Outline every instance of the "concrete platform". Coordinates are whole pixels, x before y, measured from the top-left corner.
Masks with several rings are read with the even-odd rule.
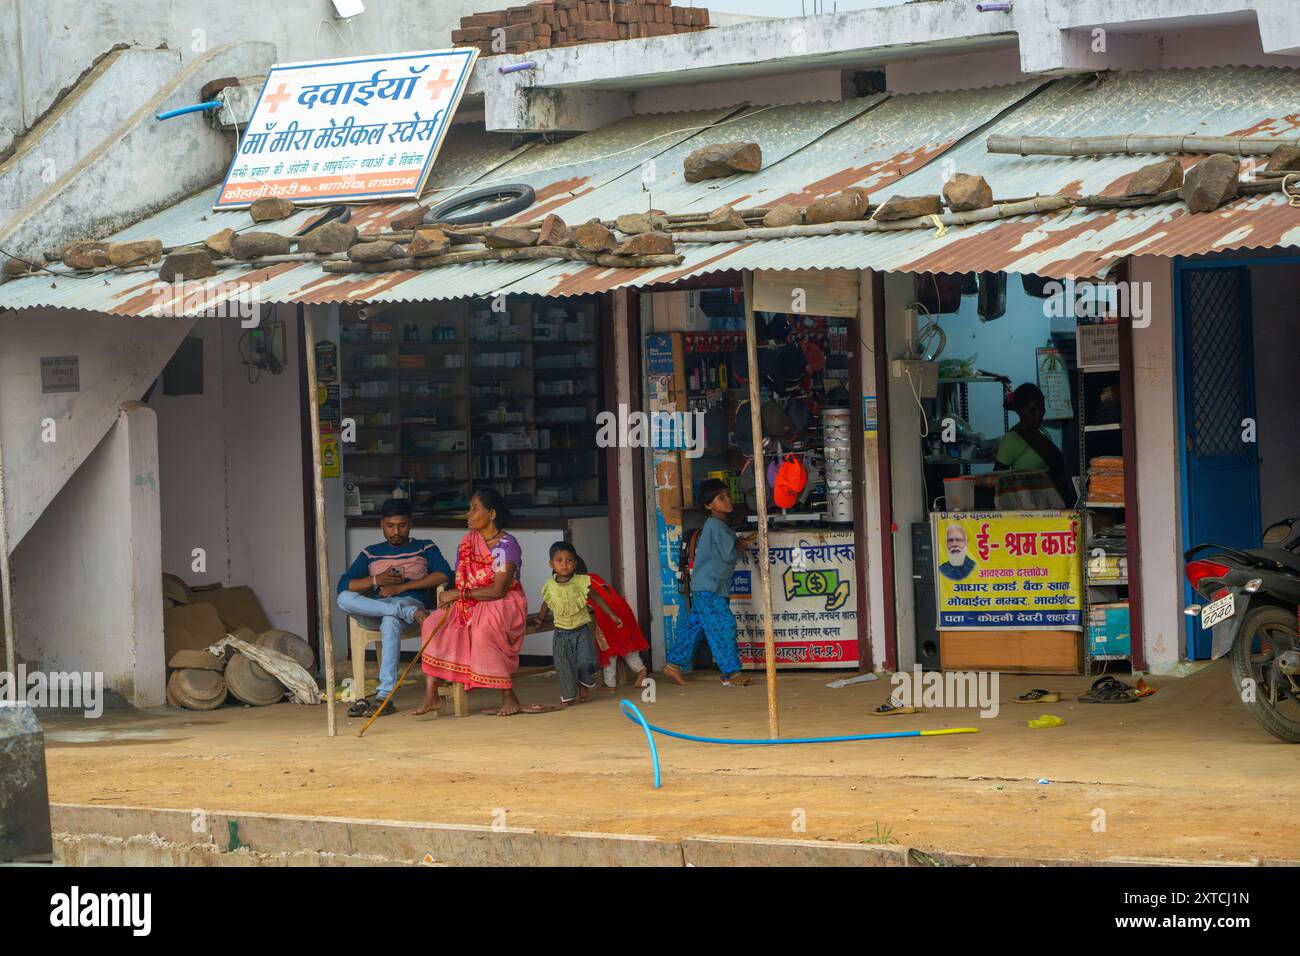
[[[645,738],[608,695],[566,712],[502,719],[476,713],[497,695],[475,691],[470,719],[411,717],[420,689],[400,692],[401,712],[377,721],[364,739],[355,735],[362,722],[340,719],[340,736],[327,739],[322,707],[227,708],[204,714],[165,711],[108,713],[97,722],[58,716],[46,720],[50,788],[56,811],[59,851],[67,861],[146,854],[150,834],[186,862],[228,854],[228,820],[237,819],[241,845],[285,865],[383,862],[476,865],[544,863],[622,865],[1041,865],[1055,862],[1279,864],[1300,830],[1277,822],[1275,806],[1291,797],[1300,750],[1267,736],[1234,699],[1227,669],[1218,664],[1183,680],[1154,680],[1159,693],[1132,705],[1084,705],[1072,700],[1090,684],[1086,678],[1009,677],[1002,681],[1000,715],[982,720],[974,710],[937,710],[885,719],[866,716],[890,691],[886,681],[828,690],[829,673],[781,676],[782,733],[801,736],[977,725],[980,734],[786,747],[716,746],[659,738],[665,787],[653,790]],[[668,728],[714,736],[766,736],[764,688],[725,688],[704,674],[685,689],[658,682],[656,703],[637,703],[651,721]],[[1054,705],[1018,705],[1010,699],[1034,685],[1056,688],[1071,698]],[[555,697],[554,678],[531,676],[517,684],[525,702]],[[1031,731],[1025,723],[1046,711],[1065,718],[1065,727]]]

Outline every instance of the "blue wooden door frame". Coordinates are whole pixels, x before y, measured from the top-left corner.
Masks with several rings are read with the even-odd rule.
[[[1200,542],[1191,541],[1190,474],[1190,454],[1187,445],[1187,388],[1185,360],[1185,304],[1183,293],[1183,277],[1186,272],[1196,270],[1294,264],[1300,264],[1300,256],[1289,255],[1273,257],[1220,257],[1212,259],[1197,259],[1175,258],[1172,278],[1174,315],[1176,382],[1179,452],[1179,503],[1182,532],[1182,551]],[[1188,621],[1184,652],[1185,660],[1195,660],[1197,626]],[[1184,577],[1183,590],[1183,609],[1199,600]],[[1253,388],[1253,359],[1252,355],[1252,384]],[[1253,311],[1249,318],[1253,325]]]

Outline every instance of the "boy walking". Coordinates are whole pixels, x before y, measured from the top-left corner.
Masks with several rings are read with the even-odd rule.
[[[721,671],[723,686],[747,686],[750,681],[741,671],[736,639],[736,621],[730,607],[730,583],[740,552],[750,549],[755,534],[737,535],[726,521],[735,508],[725,484],[717,479],[709,479],[701,486],[701,500],[709,514],[697,540],[691,576],[691,609],[679,626],[668,652],[664,674],[678,684],[687,684],[683,671],[690,667],[697,645],[702,637],[707,639],[714,660]]]

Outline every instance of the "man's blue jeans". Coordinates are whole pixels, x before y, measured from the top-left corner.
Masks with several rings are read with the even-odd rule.
[[[362,626],[382,633],[378,694],[381,699],[391,692],[396,685],[402,633],[406,626],[414,623],[414,612],[425,607],[424,601],[408,593],[392,597],[367,597],[359,593],[346,590],[338,594],[337,605]],[[364,696],[364,688],[354,688],[357,700]]]

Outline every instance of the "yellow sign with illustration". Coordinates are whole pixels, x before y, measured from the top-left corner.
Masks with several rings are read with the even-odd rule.
[[[939,630],[1082,629],[1082,568],[1079,541],[1080,520],[1078,511],[1026,511],[1018,512],[945,512],[931,515]]]

